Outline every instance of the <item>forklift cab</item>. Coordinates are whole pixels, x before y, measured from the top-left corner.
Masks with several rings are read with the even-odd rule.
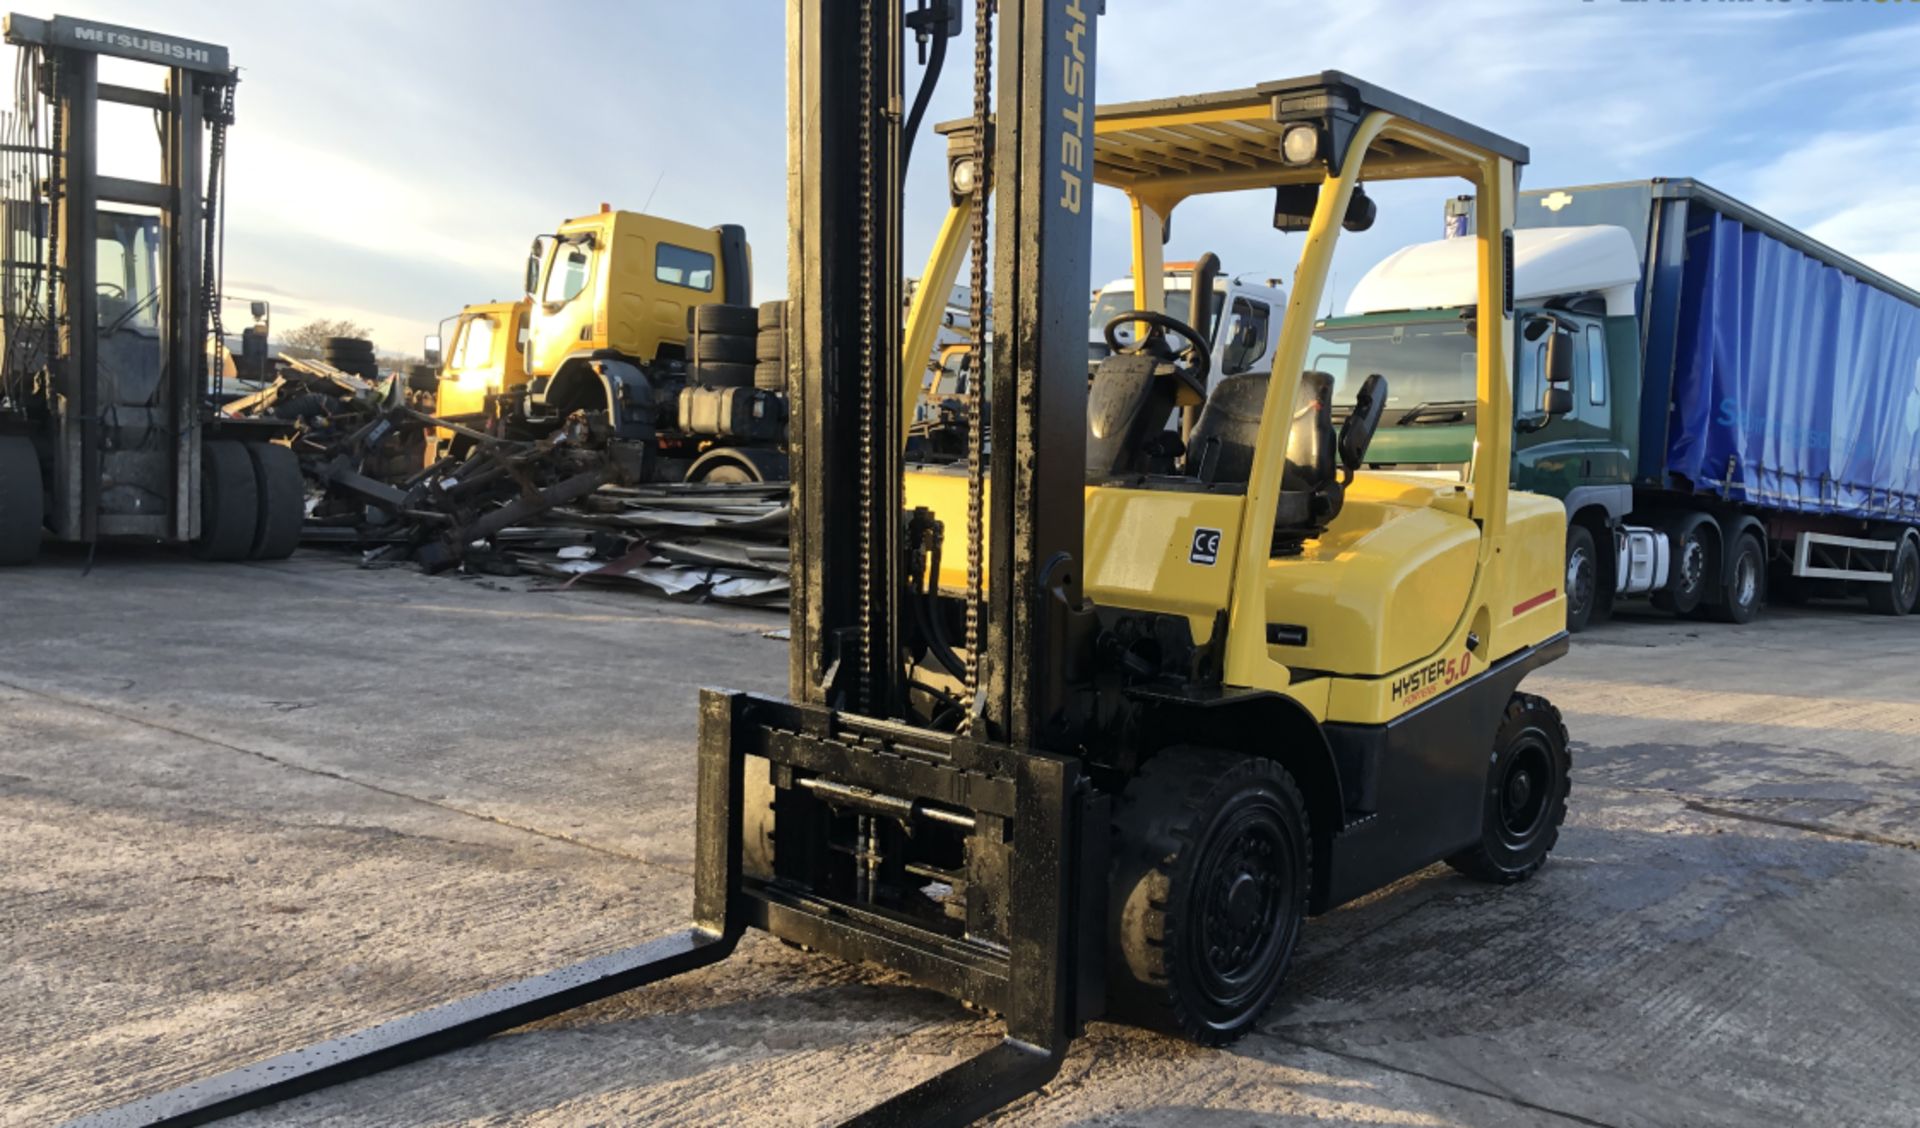
[[[1500,660],[1556,636],[1564,617],[1557,576],[1564,517],[1552,500],[1509,493],[1516,328],[1505,284],[1511,202],[1524,148],[1334,72],[1195,98],[1099,107],[1095,125],[1094,178],[1127,198],[1138,292],[1138,343],[1101,361],[1089,389],[1084,589],[1096,606],[1181,618],[1194,650],[1219,656],[1227,684],[1284,693],[1319,718],[1389,719],[1429,696],[1394,690],[1395,681],[1436,662],[1461,670]],[[1477,321],[1474,458],[1465,481],[1455,483],[1365,469],[1366,453],[1390,392],[1386,380],[1354,373],[1342,391],[1360,401],[1334,412],[1334,377],[1309,369],[1307,353],[1333,250],[1342,229],[1363,229],[1372,211],[1363,183],[1408,178],[1468,183],[1479,209],[1476,260],[1480,308],[1497,312]],[[1273,193],[1277,221],[1308,233],[1269,370],[1210,378],[1207,328],[1188,326],[1166,315],[1161,250],[1173,209],[1191,197],[1230,192]],[[958,514],[952,470],[908,473],[908,502]],[[921,292],[944,293],[959,255],[936,245]],[[927,309],[909,314],[906,356],[922,355]],[[956,165],[972,150],[962,123],[943,127]],[[958,195],[943,232],[958,240],[970,202]],[[1191,408],[1181,433],[1164,429],[1171,409]],[[950,567],[942,586],[957,590],[961,576]]]

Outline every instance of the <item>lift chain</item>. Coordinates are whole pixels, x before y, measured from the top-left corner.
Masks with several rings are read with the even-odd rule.
[[[984,592],[983,557],[986,420],[985,356],[988,345],[986,295],[988,280],[988,178],[993,164],[989,138],[991,87],[993,0],[976,0],[973,106],[973,122],[975,174],[971,188],[969,350],[966,360],[967,457],[967,558],[965,688],[961,733],[974,734],[976,718],[985,710],[981,695],[980,665],[984,648],[982,606]]]
[[[859,5],[859,84],[861,99],[857,139],[859,175],[859,372],[860,384],[858,481],[857,624],[859,651],[856,673],[856,708],[862,714],[873,715],[873,675],[872,660],[875,623],[873,553],[874,428],[876,365],[875,285],[877,242],[874,228],[877,221],[874,117],[882,109],[875,104],[875,56],[878,46],[873,25],[873,4]]]
[[[230,80],[223,85],[219,112],[211,116],[206,207],[202,220],[204,232],[202,291],[203,315],[201,326],[211,337],[212,349],[198,349],[198,365],[212,365],[211,388],[217,394],[224,391],[225,347],[220,288],[224,278],[220,260],[222,244],[220,228],[224,220],[224,155],[227,126],[233,119],[236,84]],[[210,385],[204,377],[199,383],[202,388]]]

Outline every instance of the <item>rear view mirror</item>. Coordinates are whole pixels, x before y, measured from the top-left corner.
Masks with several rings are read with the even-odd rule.
[[[426,364],[438,366],[442,360],[442,339],[437,333],[426,337],[424,341],[423,356]]]
[[[1548,341],[1545,362],[1545,379],[1543,383],[1541,411],[1549,417],[1563,416],[1574,411],[1573,390],[1574,340],[1571,333],[1557,326]]]

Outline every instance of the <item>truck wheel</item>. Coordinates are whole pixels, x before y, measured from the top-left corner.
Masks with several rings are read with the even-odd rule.
[[[290,556],[298,546],[305,515],[305,487],[297,456],[287,447],[269,443],[246,443],[245,447],[252,462],[257,494],[256,530],[248,558],[258,560],[282,560]]]
[[[1749,534],[1737,538],[1732,564],[1717,596],[1708,602],[1707,608],[1712,617],[1718,621],[1735,624],[1747,624],[1756,617],[1765,599],[1766,568],[1763,549],[1758,541]]]
[[[1587,627],[1599,598],[1598,579],[1600,571],[1592,532],[1583,526],[1570,524],[1567,535],[1565,588],[1567,609],[1567,630],[1578,634]]]
[[[1704,531],[1708,525],[1700,523],[1688,530],[1675,550],[1668,589],[1653,594],[1652,603],[1659,609],[1684,616],[1693,614],[1700,606],[1708,588],[1713,562],[1711,549]]]
[[[1109,904],[1109,1005],[1116,1017],[1208,1045],[1222,1045],[1248,1032],[1277,994],[1301,932],[1310,893],[1311,840],[1304,800],[1290,774],[1268,759],[1180,745],[1157,754],[1127,788],[1114,823],[1114,858]]]
[[[1570,757],[1567,732],[1558,710],[1544,698],[1518,692],[1511,697],[1490,753],[1481,842],[1446,859],[1447,865],[1471,879],[1498,884],[1514,884],[1529,877],[1541,867],[1554,846],[1565,817],[1570,789]]]
[[[1891,583],[1867,585],[1867,598],[1870,609],[1880,615],[1906,616],[1915,610],[1916,599],[1920,599],[1920,551],[1912,537],[1904,539],[1895,554]]]
[[[746,363],[704,362],[695,365],[691,371],[692,381],[696,386],[722,388],[752,388],[754,383],[754,365]]]
[[[29,564],[36,559],[42,541],[44,521],[44,494],[37,452],[30,440],[20,436],[0,436],[0,565]]]
[[[213,440],[203,444],[201,472],[201,534],[192,547],[193,554],[203,560],[229,562],[245,560],[253,546],[257,524],[258,498],[252,461],[241,442],[230,440]]]

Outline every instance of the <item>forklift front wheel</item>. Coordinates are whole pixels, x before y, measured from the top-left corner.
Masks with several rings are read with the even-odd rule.
[[[1565,817],[1570,789],[1570,757],[1567,732],[1558,710],[1543,697],[1516,693],[1511,697],[1490,753],[1481,841],[1474,846],[1446,859],[1448,865],[1468,878],[1498,884],[1512,884],[1526,879],[1539,869],[1554,846]]]
[[[43,488],[37,454],[32,442],[25,437],[0,435],[0,564],[28,564],[37,557],[43,534]]]
[[[1311,838],[1304,800],[1289,772],[1268,759],[1181,745],[1158,753],[1128,786],[1115,822],[1113,884],[1110,893],[1109,1005],[1116,1018],[1172,1033],[1204,1045],[1225,1045],[1250,1030],[1278,993],[1304,922],[1310,891]]]
[[[194,555],[203,560],[233,562],[246,560],[254,545],[258,511],[258,493],[253,462],[242,443],[232,440],[210,440],[202,447],[200,534],[192,546]]]

